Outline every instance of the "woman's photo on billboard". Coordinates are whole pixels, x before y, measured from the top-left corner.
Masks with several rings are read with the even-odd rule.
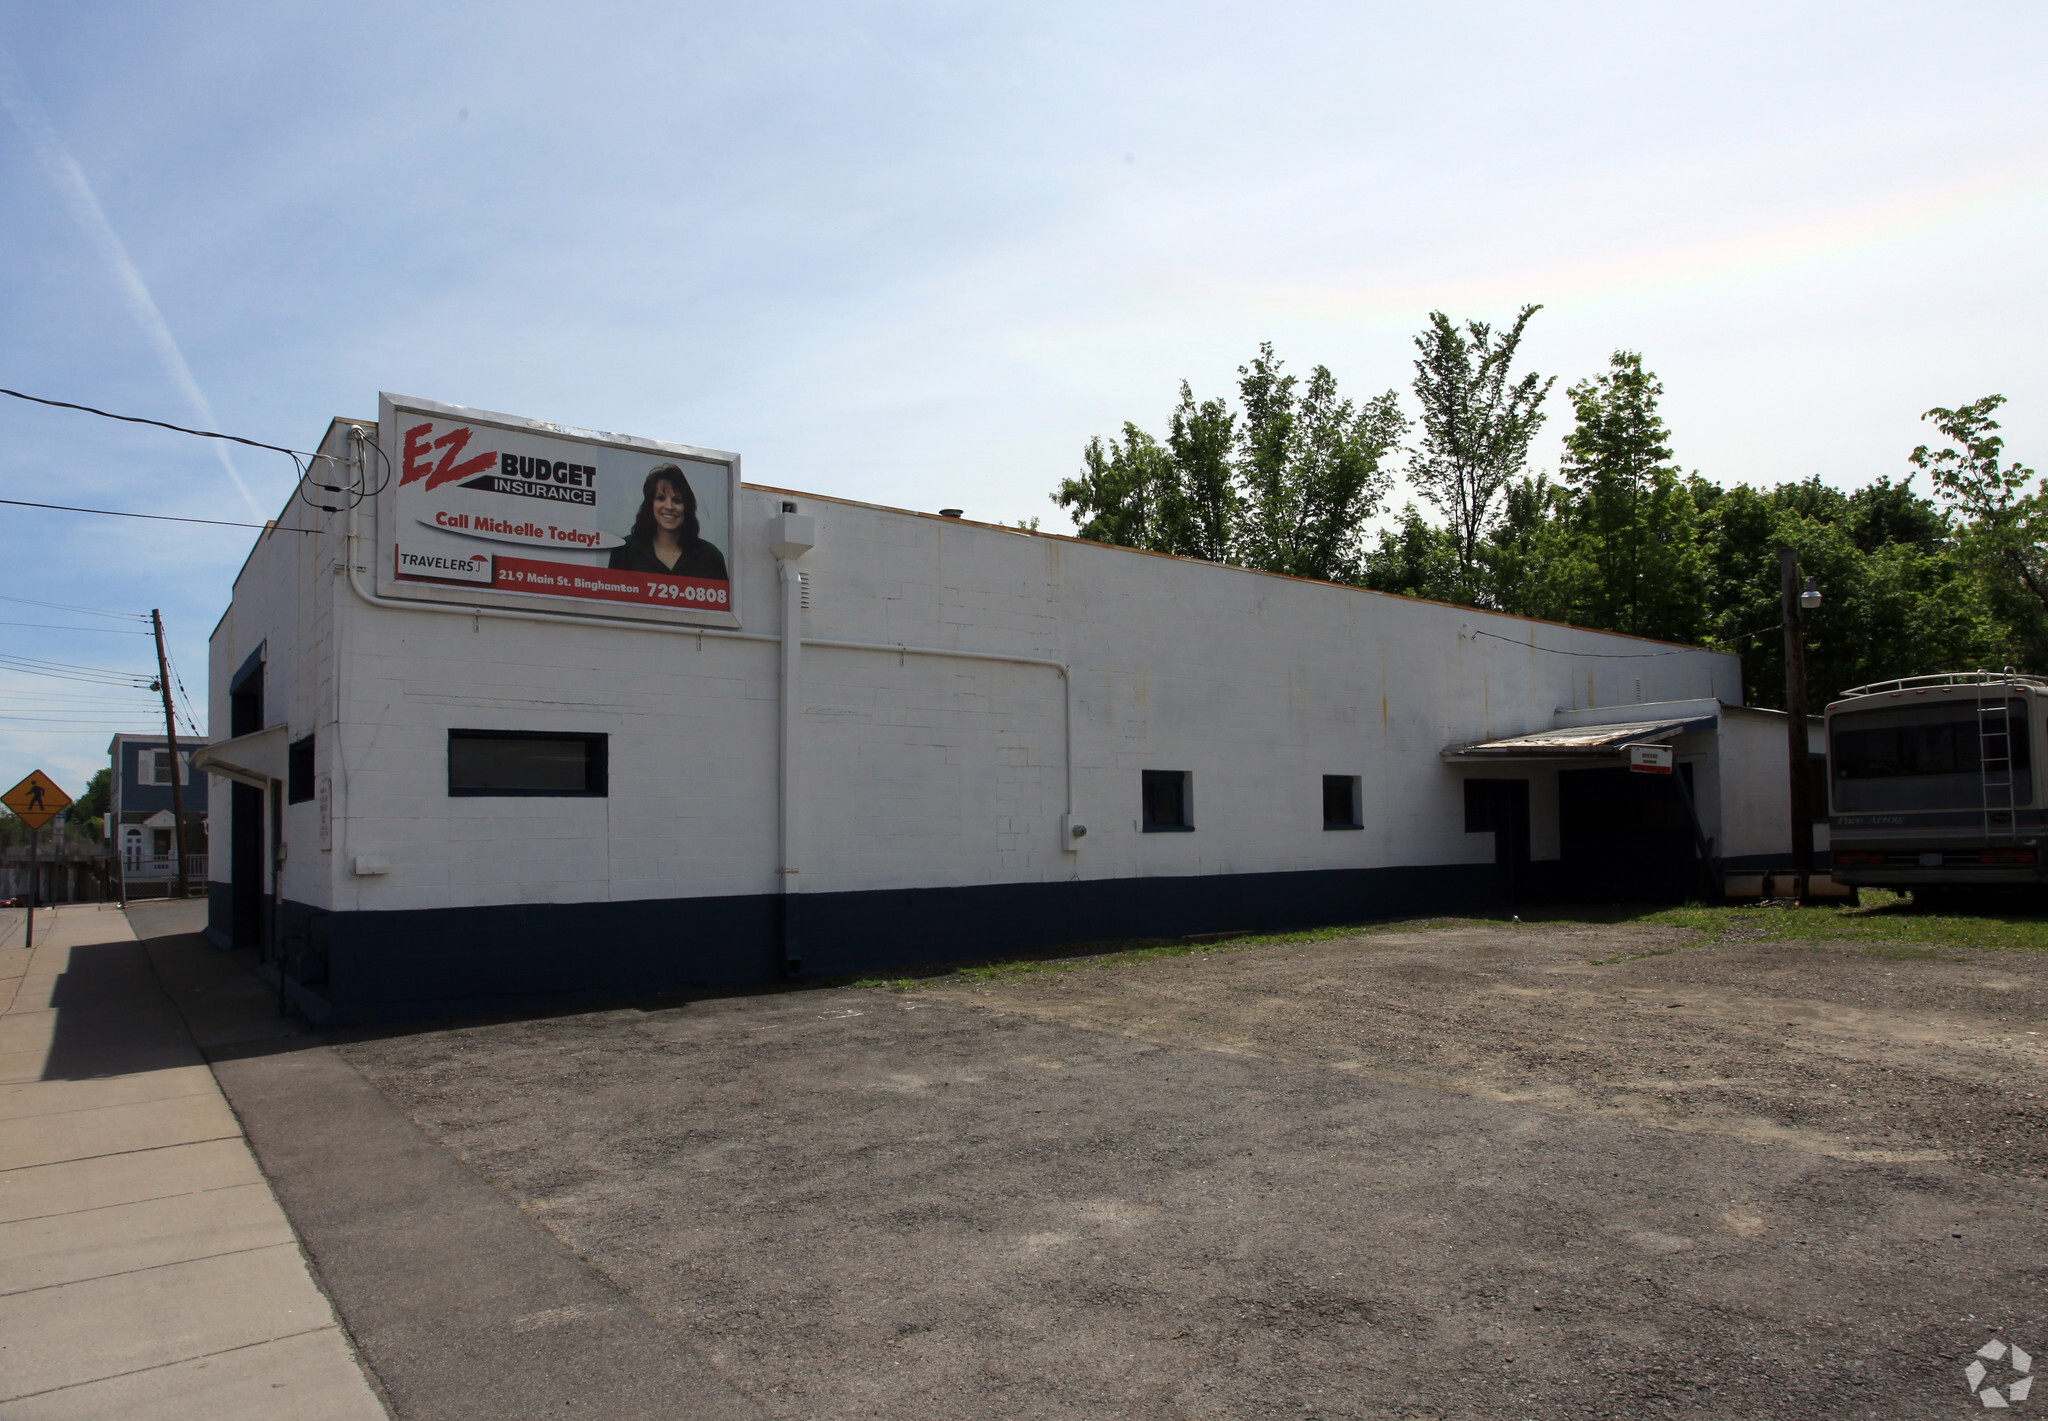
[[[615,570],[729,581],[728,567],[720,549],[700,536],[697,496],[678,465],[662,463],[650,471],[644,480],[642,500],[626,542],[611,554],[608,567]]]

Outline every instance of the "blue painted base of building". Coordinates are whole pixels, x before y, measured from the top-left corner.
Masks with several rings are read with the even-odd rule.
[[[756,896],[377,912],[330,912],[287,900],[278,914],[289,992],[303,1010],[325,1025],[381,1023],[438,1016],[503,1013],[667,993],[757,987],[783,978],[782,898]],[[1500,896],[1494,865],[1475,864],[1219,876],[1142,878],[804,895],[798,900],[795,939],[801,978],[818,978],[1025,953],[1081,943],[1240,931],[1277,931],[1488,907]],[[230,894],[212,895],[215,914],[232,912]],[[227,922],[217,915],[212,928],[227,937]]]

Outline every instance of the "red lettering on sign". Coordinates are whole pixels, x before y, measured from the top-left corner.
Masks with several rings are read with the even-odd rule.
[[[425,436],[431,433],[433,425],[427,423],[408,429],[403,437],[401,486],[411,483],[428,475],[430,471],[429,455],[430,451]]]
[[[430,491],[444,484],[480,473],[498,462],[498,454],[489,451],[459,464],[455,463],[472,436],[472,431],[465,426],[453,430],[434,441],[433,448],[447,448],[447,452],[427,480],[426,489]]]
[[[429,423],[409,428],[404,435],[402,451],[401,487],[424,478],[426,490],[430,491],[447,483],[481,473],[499,460],[496,452],[484,453],[466,461],[456,462],[474,434],[468,427],[459,427],[428,443],[426,436],[432,433],[433,425]],[[432,449],[446,450],[437,465],[430,462]]]

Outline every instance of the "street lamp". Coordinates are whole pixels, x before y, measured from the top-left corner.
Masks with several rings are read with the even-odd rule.
[[[1806,716],[1806,687],[1803,612],[1819,608],[1822,598],[1817,581],[1809,576],[1801,587],[1795,551],[1789,548],[1781,549],[1781,589],[1785,654],[1789,789],[1795,901],[1806,903],[1814,867],[1813,830],[1814,821],[1809,767],[1810,751]]]

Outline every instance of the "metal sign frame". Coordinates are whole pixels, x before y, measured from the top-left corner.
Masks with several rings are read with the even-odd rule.
[[[466,607],[483,603],[595,620],[737,628],[741,625],[745,555],[741,545],[741,457],[738,453],[576,428],[517,416],[384,392],[379,396],[379,438],[385,459],[364,474],[369,487],[382,489],[374,499],[376,591],[384,597]],[[412,416],[535,440],[608,452],[632,466],[674,461],[688,465],[722,466],[727,520],[723,553],[728,574],[725,605],[715,608],[685,602],[656,604],[583,596],[514,591],[496,582],[420,581],[398,575],[397,564],[402,532],[397,506],[404,459],[404,420]],[[603,563],[558,564],[604,573]],[[475,538],[479,555],[512,545],[489,545]],[[546,561],[544,548],[534,561]]]

